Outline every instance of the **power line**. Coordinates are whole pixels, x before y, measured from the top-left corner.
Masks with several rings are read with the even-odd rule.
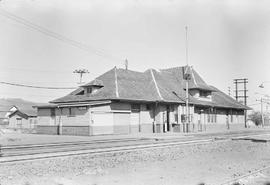
[[[17,97],[23,97],[21,96],[27,97],[25,96],[32,97],[38,97],[51,98],[49,99],[53,98],[60,97],[56,95],[45,95],[37,93],[38,94],[31,94],[27,93],[26,95],[26,93],[6,92],[0,92],[0,96],[3,97],[4,97],[8,98],[12,96],[12,98]]]
[[[46,89],[59,89],[57,90],[62,89],[75,89],[78,87],[47,87],[41,86],[27,85],[14,83],[4,82],[0,82],[2,84],[15,86],[24,87],[31,88]]]
[[[260,105],[260,103],[257,103],[255,104],[251,104],[247,106],[250,106]]]
[[[65,36],[61,35],[46,28],[40,26],[27,20],[0,8],[0,15],[17,22],[27,27],[37,31],[55,39],[56,39],[65,43],[71,45],[80,49],[88,52],[93,53],[101,57],[103,57],[118,61],[125,61],[119,58],[108,54],[100,49],[99,50],[84,44],[77,41],[69,38]]]
[[[60,70],[62,69],[58,70],[43,70],[31,68],[11,67],[2,67],[1,65],[1,69],[6,70],[13,70],[21,72],[29,71],[38,73],[42,72],[49,73],[51,72],[52,73],[58,72],[56,73],[64,73],[66,74],[72,72],[72,68],[71,70]],[[2,71],[5,72],[7,71]]]

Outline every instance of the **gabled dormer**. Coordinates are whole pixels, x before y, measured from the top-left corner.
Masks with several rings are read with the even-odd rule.
[[[193,97],[199,100],[206,101],[212,101],[212,92],[215,91],[211,86],[207,85],[204,81],[195,70],[193,70],[192,66],[186,66],[183,69],[184,78],[183,76],[184,81],[187,81],[188,79],[188,84],[189,94]]]
[[[89,95],[97,93],[99,89],[102,89],[100,88],[104,87],[103,82],[101,80],[97,79],[94,80],[89,83],[85,85],[81,86],[84,89],[83,94],[85,95]]]
[[[212,101],[212,91],[203,89],[197,89],[199,88],[195,89],[191,88],[190,90],[189,88],[189,94],[193,97],[199,100],[206,101]]]

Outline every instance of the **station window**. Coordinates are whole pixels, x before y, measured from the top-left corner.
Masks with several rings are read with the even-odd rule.
[[[68,116],[75,116],[75,109],[70,107],[69,109],[68,107]]]
[[[140,111],[140,104],[132,104],[131,106],[131,110],[136,111]]]
[[[210,91],[206,91],[200,90],[199,92],[199,96],[202,97],[206,98],[207,97],[212,93]]]
[[[55,117],[56,113],[55,115],[55,109],[53,108],[49,110],[51,111],[51,117]]]

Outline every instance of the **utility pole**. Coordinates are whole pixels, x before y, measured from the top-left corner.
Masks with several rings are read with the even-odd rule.
[[[247,100],[248,96],[247,95],[247,90],[248,92],[246,84],[248,83],[248,79],[246,78],[242,78],[244,79],[234,79],[235,87],[235,97],[236,101],[240,102],[239,101],[239,98],[242,99],[240,98],[244,99],[244,105],[247,106]],[[245,109],[244,114],[245,128],[247,128],[247,112]],[[243,89],[240,89],[239,91],[239,86],[237,86],[241,84],[243,84]]]
[[[231,96],[231,87],[229,85],[228,90],[228,95]]]
[[[72,72],[80,75],[80,80],[78,84],[82,84],[83,83],[82,80],[83,74],[89,73],[90,72],[86,69],[77,69],[74,71]]]
[[[184,79],[186,80],[186,117],[185,121],[186,125],[184,127],[186,132],[189,132],[190,121],[190,117],[189,113],[190,115],[189,106],[189,81],[191,77],[190,71],[188,63],[188,28],[186,25],[185,29],[186,33],[186,67],[184,75]]]

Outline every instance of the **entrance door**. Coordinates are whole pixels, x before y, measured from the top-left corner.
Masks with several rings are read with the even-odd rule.
[[[167,130],[165,131],[170,131],[170,108],[171,107],[167,106],[166,114],[166,118],[167,122],[166,121],[167,126]]]

